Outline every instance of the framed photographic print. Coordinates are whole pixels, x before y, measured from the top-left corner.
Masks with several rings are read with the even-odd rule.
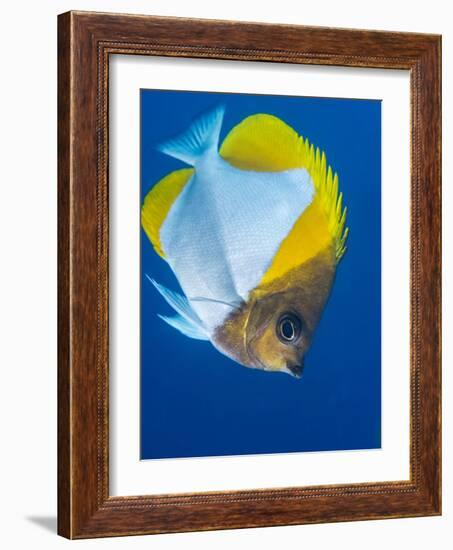
[[[430,35],[76,12],[59,16],[59,534],[77,538],[432,515],[440,514],[440,37]]]

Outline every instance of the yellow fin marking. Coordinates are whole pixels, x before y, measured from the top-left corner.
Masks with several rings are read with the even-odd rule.
[[[280,171],[305,166],[301,162],[305,155],[305,148],[304,143],[293,129],[277,117],[266,114],[257,114],[248,117],[232,129],[223,142],[219,152],[222,158],[234,166],[245,170],[268,171]]]
[[[269,283],[274,280],[279,278],[289,271],[301,265],[305,262],[314,257],[322,250],[329,246],[332,241],[332,237],[328,229],[325,212],[319,199],[316,195],[312,202],[298,219],[290,232],[281,244],[269,268],[261,280],[260,285]]]
[[[154,249],[161,257],[165,258],[165,254],[160,241],[160,229],[167,216],[170,209],[173,204],[194,172],[194,168],[186,168],[172,172],[163,178],[148,192],[142,205],[141,216],[142,227],[153,245]]]
[[[326,234],[335,245],[337,264],[344,254],[348,230],[345,226],[347,209],[342,207],[342,194],[338,192],[338,177],[327,164],[325,154],[311,144],[280,119],[269,114],[256,114],[245,119],[230,131],[224,141],[220,150],[220,155],[233,166],[246,170],[265,171],[280,171],[295,168],[305,168],[311,177],[315,189],[314,208],[303,213],[281,246],[285,250],[279,250],[264,278],[269,281],[269,273],[281,274],[289,270],[292,266],[300,264],[302,258],[308,259],[317,253],[325,242]],[[310,228],[307,224],[310,218],[315,225]],[[292,253],[297,260],[290,260]]]

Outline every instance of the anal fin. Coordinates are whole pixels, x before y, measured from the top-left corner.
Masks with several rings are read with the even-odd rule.
[[[163,320],[171,326],[191,338],[202,340],[209,340],[206,330],[202,322],[191,306],[187,298],[173,291],[158,283],[147,275],[149,280],[165,300],[175,311],[177,315],[172,317],[157,315]]]
[[[158,317],[177,330],[186,336],[193,339],[209,341],[209,338],[203,330],[199,326],[183,317],[179,315],[172,317],[165,316],[159,314]]]

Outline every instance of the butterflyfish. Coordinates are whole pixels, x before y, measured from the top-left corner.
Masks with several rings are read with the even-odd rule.
[[[182,161],[188,166],[171,172],[153,186],[144,199],[141,212],[142,226],[157,254],[166,261],[179,282],[183,295],[165,287],[148,276],[152,284],[175,312],[172,316],[158,315],[162,320],[187,337],[211,342],[216,349],[243,366],[275,372],[283,372],[299,378],[303,369],[303,362],[333,283],[337,265],[345,253],[347,236],[346,213],[338,186],[338,177],[327,164],[325,154],[276,116],[260,113],[247,117],[232,129],[219,148],[219,140],[225,108],[219,107],[197,119],[183,134],[158,146],[159,151]]]

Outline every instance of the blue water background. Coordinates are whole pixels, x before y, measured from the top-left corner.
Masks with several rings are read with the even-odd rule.
[[[242,119],[257,112],[269,113],[281,118],[326,153],[328,163],[338,172],[340,185],[348,211],[347,223],[350,228],[347,251],[338,268],[332,291],[306,358],[304,375],[299,381],[285,374],[275,374],[242,367],[216,351],[210,343],[187,338],[160,320],[155,314],[173,314],[172,310],[145,277],[146,273],[170,289],[179,290],[179,285],[168,265],[154,251],[145,234],[141,229],[141,459],[159,458],[379,448],[381,442],[381,101],[365,100],[141,90],[141,200],[156,182],[171,171],[183,167],[184,163],[156,151],[155,145],[187,129],[197,116],[221,104],[227,107],[220,140]]]

